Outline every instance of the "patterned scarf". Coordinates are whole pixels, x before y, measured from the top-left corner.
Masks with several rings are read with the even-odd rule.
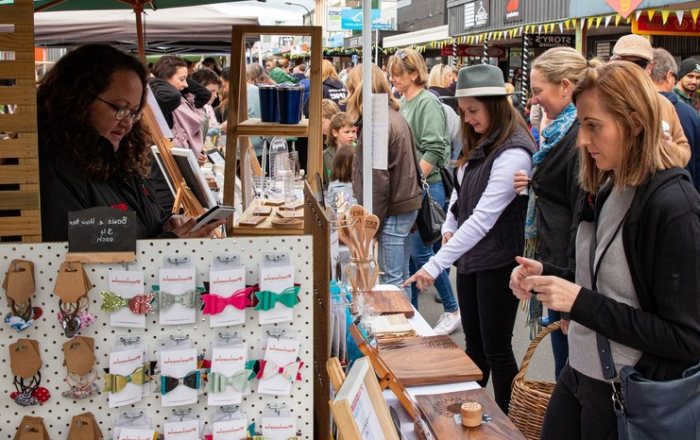
[[[532,159],[534,168],[533,175],[552,149],[562,140],[576,120],[576,108],[572,102],[543,130],[541,134],[543,140],[538,151],[533,155]],[[535,259],[538,245],[538,233],[536,221],[538,214],[538,209],[536,203],[536,196],[531,184],[528,193],[528,202],[525,226],[525,244],[523,255],[525,258]],[[542,303],[533,298],[529,302],[529,310],[527,323],[530,328],[530,336],[532,340],[539,332],[541,328],[540,323],[540,319],[543,313]]]

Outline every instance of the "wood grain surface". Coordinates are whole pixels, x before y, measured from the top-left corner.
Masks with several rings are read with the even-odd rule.
[[[371,312],[382,315],[399,313],[403,314],[408,318],[413,317],[415,312],[403,289],[396,291],[371,291],[365,295],[365,307]]]
[[[481,389],[433,395],[420,395],[416,396],[419,410],[427,421],[429,427],[436,439],[441,440],[494,440],[498,439],[519,440],[526,440],[523,435],[500,409],[485,389]],[[482,405],[485,420],[481,426],[474,428],[463,427],[455,415],[460,413],[461,404],[468,401],[477,402]]]
[[[466,381],[481,380],[483,376],[481,371],[459,346],[447,335],[415,337],[386,341],[379,341],[379,356],[396,377],[397,381],[405,387],[415,386],[462,382]]]

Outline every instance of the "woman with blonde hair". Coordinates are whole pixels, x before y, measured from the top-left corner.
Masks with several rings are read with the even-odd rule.
[[[572,101],[573,92],[583,74],[587,71],[588,61],[575,49],[559,47],[547,51],[533,61],[531,77],[532,104],[540,106],[549,121],[541,133],[539,150],[533,155],[533,172],[530,178],[523,172],[516,173],[514,180],[515,193],[521,194],[524,190],[528,197],[528,209],[526,219],[524,256],[574,270],[573,259],[569,259],[569,251],[573,248],[576,228],[575,215],[582,196],[578,181],[578,155],[576,141],[579,130],[576,109]],[[560,373],[566,363],[568,348],[566,335],[561,330],[552,334],[552,347],[555,363],[555,378]],[[538,333],[543,312],[543,308],[540,302],[532,300],[529,308],[528,319],[532,338]],[[553,323],[561,318],[559,312],[548,310],[548,319]],[[566,321],[562,324],[566,330]]]
[[[379,217],[381,224],[377,237],[379,246],[378,262],[383,274],[381,275],[382,283],[398,286],[409,276],[410,232],[415,222],[422,201],[416,152],[410,128],[402,116],[398,113],[399,103],[391,94],[391,88],[380,68],[372,64],[372,93],[387,94],[389,99],[388,122],[388,166],[386,170],[373,169],[372,174],[373,213]],[[362,205],[363,183],[362,167],[363,155],[362,133],[363,95],[362,65],[358,64],[348,74],[347,85],[349,93],[347,101],[347,113],[355,120],[358,128],[352,179],[354,195]],[[411,293],[407,288],[406,294],[410,299]]]
[[[324,59],[321,66],[321,73],[323,92],[322,98],[331,100],[338,104],[340,111],[345,111],[345,104],[344,102],[348,95],[347,89],[339,77],[331,61]],[[308,118],[308,109],[309,103],[307,97],[304,104],[304,113]]]
[[[446,114],[440,101],[426,89],[428,78],[427,66],[421,54],[412,49],[400,49],[389,60],[387,68],[396,91],[402,94],[400,112],[410,126],[419,157],[420,168],[428,187],[428,191],[432,199],[445,209],[447,197],[439,168],[448,166],[451,154],[451,145],[449,140]],[[460,312],[452,289],[447,270],[440,272],[435,286],[443,306],[444,312],[439,319],[434,329],[437,334],[444,335],[452,333],[460,325]],[[426,263],[435,253],[432,243],[425,243],[417,231],[411,235],[411,272],[413,273]],[[417,309],[419,289],[412,285],[412,303]]]
[[[570,314],[568,363],[561,373],[547,409],[542,432],[542,439],[618,439],[617,422],[611,399],[619,397],[620,387],[618,371],[624,366],[633,366],[645,379],[660,381],[679,379],[685,370],[700,361],[700,274],[697,269],[700,264],[700,199],[684,166],[683,152],[663,137],[660,97],[647,74],[633,63],[620,61],[587,70],[573,93],[579,120],[580,181],[583,189],[590,194],[580,213],[575,246],[575,266],[563,267],[520,257],[511,277],[511,286],[517,298],[528,299],[532,293],[548,308]]]

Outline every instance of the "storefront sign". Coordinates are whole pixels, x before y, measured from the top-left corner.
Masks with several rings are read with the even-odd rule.
[[[689,14],[685,14],[680,25],[676,19],[671,19],[667,20],[665,26],[663,23],[661,13],[656,13],[650,22],[647,14],[641,14],[638,20],[633,20],[632,25],[632,32],[636,34],[649,35],[687,36],[696,36],[700,35],[700,21],[695,22]]]
[[[456,56],[461,57],[483,57],[483,46],[478,46],[458,45],[457,48]],[[489,46],[488,49],[488,57],[495,57],[502,58],[505,54],[505,50],[499,47]],[[441,56],[444,57],[453,56],[453,45],[441,46]]]
[[[605,0],[606,3],[614,10],[626,19],[644,0]]]
[[[481,27],[489,25],[489,0],[478,0],[470,2],[464,4],[464,26],[465,30],[475,27]]]
[[[326,32],[338,32],[342,31],[342,9],[338,8],[328,8],[328,15],[326,25]]]
[[[361,8],[355,8],[351,9],[341,9],[341,26],[342,30],[362,30],[363,24],[363,12]],[[372,9],[371,14],[371,18],[372,22],[371,26],[371,30],[391,30],[391,23],[381,23],[381,15],[379,9]]]
[[[522,6],[525,0],[507,0],[506,7],[504,22],[507,23],[521,21],[522,19]]]
[[[537,49],[547,49],[555,47],[575,47],[575,35],[559,34],[547,34],[545,35],[530,35],[531,41],[531,47]]]

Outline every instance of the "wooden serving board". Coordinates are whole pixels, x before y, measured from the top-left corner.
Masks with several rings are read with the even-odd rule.
[[[483,373],[458,345],[447,334],[438,336],[417,337],[386,341],[378,341],[379,356],[393,373],[399,383],[406,387],[461,382],[479,380],[483,379]]]
[[[408,318],[413,317],[415,312],[403,289],[396,291],[373,291],[364,295],[365,307],[374,313],[382,315],[402,313]]]
[[[472,390],[432,395],[420,395],[416,396],[417,405],[419,410],[425,418],[432,433],[439,440],[489,440],[494,439],[525,440],[525,436],[521,433],[504,413],[500,409],[485,389]],[[477,402],[482,406],[485,421],[479,427],[473,428],[464,427],[455,416],[459,414],[461,404],[468,401]]]

